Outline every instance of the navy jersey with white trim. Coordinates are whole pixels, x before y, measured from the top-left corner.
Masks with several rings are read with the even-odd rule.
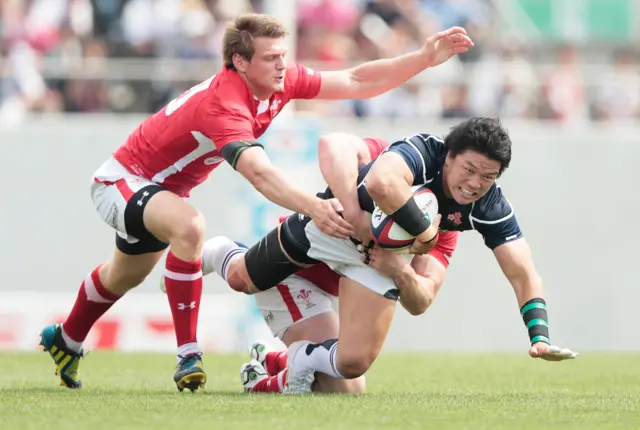
[[[437,197],[441,216],[440,231],[463,231],[476,229],[483,236],[486,246],[493,249],[500,245],[523,236],[513,210],[499,186],[495,182],[484,196],[472,204],[462,205],[445,195],[444,191],[442,173],[447,151],[442,140],[433,135],[425,134],[419,134],[394,143],[387,148],[385,152],[394,152],[399,154],[405,161],[414,175],[413,185],[427,185]],[[362,209],[372,213],[373,207],[373,202],[366,191],[363,180],[374,162],[362,168],[358,180],[358,189],[360,202]]]

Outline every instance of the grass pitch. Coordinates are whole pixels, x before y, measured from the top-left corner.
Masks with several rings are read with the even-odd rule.
[[[85,387],[77,392],[57,386],[53,362],[46,353],[16,353],[0,352],[0,429],[178,429],[356,429],[533,429],[537,430],[558,429],[640,429],[640,355],[585,354],[572,362],[548,363],[518,355],[383,354],[367,375],[368,393],[359,396],[320,395],[297,397],[270,395],[247,395],[241,392],[239,369],[246,357],[208,354],[204,360],[209,379],[205,390],[195,393],[177,393],[172,381],[174,358],[171,354],[130,354],[95,351],[83,360],[81,368]]]

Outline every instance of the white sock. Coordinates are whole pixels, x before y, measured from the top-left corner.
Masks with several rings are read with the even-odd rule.
[[[63,340],[66,346],[73,351],[80,353],[82,350],[82,342],[78,342],[70,338],[66,333],[62,324],[61,325],[61,332]]]
[[[177,359],[178,364],[180,361],[180,357],[184,357],[191,354],[202,354],[202,350],[197,342],[190,342],[192,343],[187,343],[179,347],[178,346]]]
[[[344,377],[338,372],[336,359],[337,355],[338,341],[337,339],[330,339],[322,343],[311,344],[306,347],[306,351],[301,351],[297,354],[301,356],[300,360],[313,370],[324,373],[332,377],[344,379]],[[310,354],[305,353],[310,350]]]
[[[221,276],[225,281],[227,280],[226,273],[226,269],[231,262],[236,258],[243,255],[248,250],[240,246],[226,237],[222,236],[218,236],[208,240],[204,244],[202,254],[202,271],[204,276],[214,272]]]

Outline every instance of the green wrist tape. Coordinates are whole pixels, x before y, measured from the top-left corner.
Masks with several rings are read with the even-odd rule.
[[[541,298],[533,298],[523,305],[520,311],[524,322],[527,328],[531,344],[539,342],[550,343],[548,324],[548,317],[546,307],[546,302]]]

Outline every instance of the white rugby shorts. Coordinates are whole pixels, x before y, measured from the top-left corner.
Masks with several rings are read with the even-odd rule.
[[[281,340],[288,329],[298,323],[320,314],[334,310],[337,303],[337,298],[326,293],[312,283],[293,274],[287,278],[278,285],[268,290],[253,295],[257,306],[273,335]]]

